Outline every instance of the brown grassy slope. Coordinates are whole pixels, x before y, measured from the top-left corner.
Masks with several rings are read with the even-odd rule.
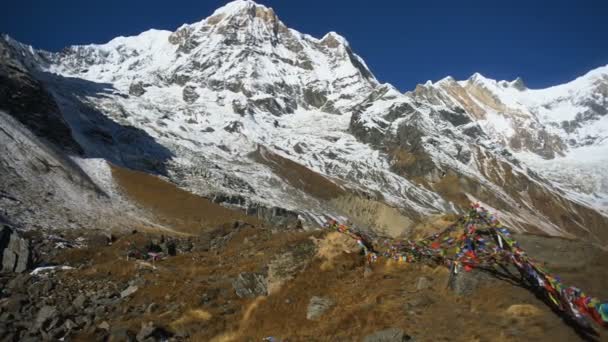
[[[221,249],[208,252],[189,253],[158,262],[154,271],[137,271],[137,261],[125,261],[124,254],[129,241],[143,244],[148,237],[139,234],[126,236],[110,247],[80,251],[68,251],[63,262],[89,260],[93,265],[61,274],[64,283],[111,280],[127,282],[139,273],[146,281],[132,297],[121,302],[121,308],[109,323],[113,327],[123,326],[137,332],[143,322],[152,321],[173,331],[187,331],[191,341],[259,341],[268,335],[293,341],[358,341],[371,332],[391,327],[401,328],[419,341],[580,341],[575,332],[528,290],[500,281],[483,279],[481,288],[470,296],[458,297],[445,288],[448,276],[446,267],[434,267],[381,261],[374,265],[372,275],[364,277],[364,260],[360,254],[341,252],[334,256],[330,267],[322,267],[324,260],[316,259],[299,275],[270,296],[247,299],[237,298],[230,282],[242,271],[261,271],[275,255],[298,249],[301,245],[310,243],[310,237],[324,239],[324,233],[284,232],[273,234],[266,230],[247,228],[240,231]],[[308,321],[305,315],[311,296],[331,297],[337,303],[320,321]],[[597,261],[597,268],[572,270],[580,279],[601,270],[600,265],[605,266],[605,252],[584,259]],[[606,281],[604,277],[573,283],[600,295]],[[136,315],[123,314],[154,302],[161,306],[157,313]],[[432,288],[416,290],[416,282],[421,275],[431,279]],[[563,252],[551,256],[558,258],[577,258],[568,242]],[[540,238],[558,251],[565,240]],[[573,280],[572,274],[564,274],[568,283]],[[590,281],[602,289],[592,288]],[[81,336],[83,341],[92,340],[86,336]],[[211,301],[202,300],[211,294]],[[419,304],[407,306],[414,301]]]
[[[271,152],[263,147],[261,147],[249,156],[256,162],[269,166],[276,174],[282,178],[293,187],[320,199],[328,200],[346,194],[346,191],[338,185],[327,178],[293,161]]]
[[[129,198],[154,214],[160,224],[174,229],[181,232],[194,234],[199,233],[204,229],[239,220],[256,225],[260,224],[259,220],[238,211],[225,208],[206,199],[188,192],[162,179],[152,175],[115,166],[111,166],[112,174],[115,181]]]

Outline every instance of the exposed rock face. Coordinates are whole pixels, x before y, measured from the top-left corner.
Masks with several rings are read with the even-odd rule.
[[[263,274],[255,273],[241,273],[233,282],[233,287],[238,297],[243,298],[254,298],[260,296],[266,296],[268,293],[266,282],[266,278]]]
[[[135,96],[142,96],[146,91],[144,87],[143,82],[139,81],[141,82],[132,83],[129,87],[129,94]]]
[[[0,224],[0,263],[2,272],[12,272],[21,273],[31,268],[32,264],[32,253],[30,247],[29,241],[19,235],[16,230],[4,224]]]
[[[196,91],[196,87],[192,86],[187,86],[183,88],[182,96],[184,101],[188,103],[194,103],[200,96]]]
[[[21,122],[37,135],[47,139],[68,152],[76,154],[82,153],[82,149],[74,139],[70,128],[63,118],[53,97],[42,83],[34,78],[15,56],[15,51],[5,39],[0,39],[0,110],[4,110]]]

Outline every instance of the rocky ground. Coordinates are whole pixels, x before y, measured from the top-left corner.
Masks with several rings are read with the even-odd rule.
[[[8,341],[70,340],[75,341],[259,341],[271,336],[277,340],[304,341],[318,340],[325,341],[503,341],[540,340],[573,341],[583,338],[529,291],[517,285],[480,273],[463,274],[448,288],[448,271],[442,266],[414,265],[380,261],[369,268],[354,241],[336,232],[319,231],[277,230],[236,221],[195,235],[171,235],[142,231],[126,231],[113,234],[70,231],[47,237],[31,233],[25,236],[35,252],[29,258],[32,265],[58,265],[72,267],[31,273],[4,273],[0,279],[0,340]],[[562,275],[566,283],[572,281],[600,297],[608,278],[600,271],[605,270],[606,253],[575,241],[520,235],[525,246]],[[154,261],[140,259],[134,247],[141,251],[158,249],[162,259]]]
[[[516,283],[497,279],[484,272],[463,273],[450,281],[447,269],[443,266],[397,263],[381,259],[370,267],[353,239],[336,232],[273,225],[237,210],[231,210],[181,190],[159,178],[115,168],[112,175],[127,198],[143,210],[151,213],[162,226],[147,226],[138,221],[117,230],[103,229],[104,221],[100,219],[96,228],[42,230],[17,228],[4,217],[0,218],[0,341],[260,341],[265,339],[273,341],[530,341],[539,340],[576,341],[584,338],[532,293]],[[577,285],[592,295],[605,299],[608,280],[606,251],[581,241],[520,234],[517,238],[529,254],[543,262],[567,284]],[[448,215],[431,219],[412,230],[412,236],[424,236],[444,228],[457,217]],[[597,339],[608,340],[602,330]]]

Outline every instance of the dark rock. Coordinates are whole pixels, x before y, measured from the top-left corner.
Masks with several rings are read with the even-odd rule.
[[[13,50],[4,39],[0,39],[0,109],[5,111],[31,130],[35,134],[46,139],[67,151],[78,154],[82,153],[82,149],[74,139],[69,125],[65,121],[59,108],[53,96],[40,81],[35,78],[19,61],[21,52]]]
[[[327,101],[327,95],[326,91],[321,90],[317,90],[313,88],[304,88],[303,96],[305,103],[313,107],[318,108],[322,107]]]
[[[267,97],[263,98],[252,100],[252,104],[261,111],[269,113],[276,116],[280,116],[286,113],[289,114],[293,113],[297,106],[294,102],[289,99],[285,98],[281,98],[281,102],[277,101],[274,97]]]
[[[239,274],[237,278],[233,280],[232,285],[238,297],[243,298],[254,298],[258,296],[264,296],[268,294],[267,289],[266,278],[263,274],[255,273],[244,272]]]
[[[304,153],[305,149],[308,146],[305,143],[299,142],[293,146],[294,151],[299,154],[300,154]]]
[[[208,305],[214,301],[220,294],[220,289],[214,288],[215,289],[211,289],[204,293],[201,297],[201,304],[204,305]]]
[[[188,103],[194,103],[200,96],[196,91],[196,87],[190,85],[183,88],[182,95],[183,100]]]
[[[224,127],[224,130],[230,133],[236,133],[240,132],[243,128],[244,127],[242,123],[239,121],[232,121],[231,123]]]
[[[144,87],[143,82],[139,81],[140,82],[132,83],[129,87],[129,94],[138,97],[143,95],[146,91]]]
[[[378,331],[372,334],[365,336],[363,340],[365,342],[394,342],[415,341],[411,337],[405,334],[402,329],[396,328],[391,328],[380,331]]]
[[[335,305],[335,303],[331,298],[323,297],[313,296],[310,300],[308,305],[306,318],[309,320],[318,320],[324,313]]]
[[[450,122],[452,125],[457,126],[465,125],[471,123],[472,121],[465,111],[461,109],[453,111],[449,111],[441,110],[439,112],[440,117],[444,120]]]
[[[252,114],[253,112],[252,108],[247,104],[244,104],[240,101],[236,99],[232,101],[232,107],[234,112],[243,116],[246,114]]]
[[[464,296],[472,294],[477,288],[479,284],[480,280],[482,276],[480,271],[474,270],[470,272],[465,272],[464,270],[460,270],[457,274],[453,274],[449,281],[448,286],[454,293],[460,296]]]

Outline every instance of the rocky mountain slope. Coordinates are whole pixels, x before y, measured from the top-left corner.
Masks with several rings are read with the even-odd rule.
[[[236,0],[219,9],[199,23],[183,25],[174,32],[150,30],[133,37],[118,37],[103,45],[70,46],[57,54],[34,49],[5,36],[0,41],[7,82],[0,90],[0,107],[40,136],[59,145],[63,152],[86,159],[99,158],[120,166],[156,174],[196,194],[281,225],[289,225],[300,219],[306,227],[320,224],[325,214],[340,216],[384,234],[395,235],[407,232],[417,223],[430,215],[458,211],[474,199],[503,212],[502,220],[515,229],[567,236],[582,236],[604,244],[608,240],[606,208],[606,181],[601,172],[607,165],[600,153],[606,145],[607,68],[600,68],[568,84],[543,90],[528,90],[521,81],[497,82],[475,75],[467,81],[444,80],[426,84],[404,94],[388,84],[381,84],[344,38],[332,32],[319,39],[288,28],[271,9],[247,0]],[[21,94],[20,104],[42,96],[46,106],[16,108],[14,97],[1,94]],[[59,128],[45,131],[33,124],[40,111]],[[107,169],[91,168],[87,175],[95,181],[95,174],[111,179]]]

